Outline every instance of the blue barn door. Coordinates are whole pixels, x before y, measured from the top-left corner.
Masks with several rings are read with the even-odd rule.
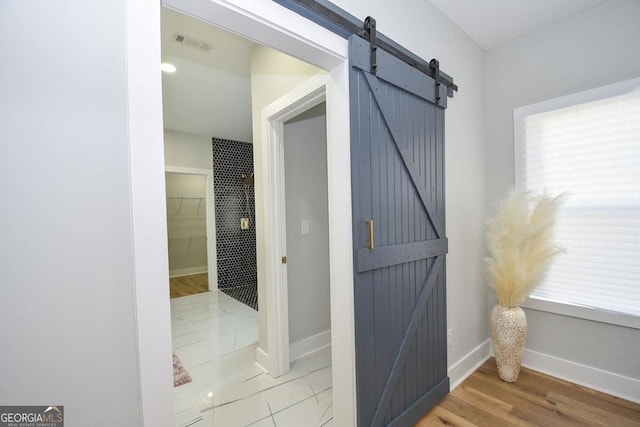
[[[350,37],[350,82],[352,181],[354,234],[356,369],[358,426],[411,426],[448,393],[447,358],[445,258],[447,248],[445,229],[444,166],[444,112],[447,100],[447,87],[436,85],[433,78],[417,70],[380,49],[372,53],[368,41],[355,35]],[[372,67],[373,53],[377,67]]]

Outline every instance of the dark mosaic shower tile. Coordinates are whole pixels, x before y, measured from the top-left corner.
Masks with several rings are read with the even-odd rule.
[[[248,186],[250,214],[246,213],[246,200],[245,189],[242,182],[242,174],[253,174],[253,146],[249,143],[217,138],[213,138],[214,186],[215,197],[216,239],[218,278],[218,288],[230,296],[257,310],[257,278],[255,218],[255,199],[254,186]],[[252,219],[249,230],[240,230],[240,218],[248,216]]]
[[[251,284],[244,286],[238,286],[221,290],[226,294],[237,300],[242,302],[251,307],[257,310],[257,291],[256,293],[257,285],[255,284]]]

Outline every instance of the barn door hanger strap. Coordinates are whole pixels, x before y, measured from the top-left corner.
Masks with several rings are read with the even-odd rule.
[[[438,77],[440,76],[439,61],[434,58],[430,60],[429,67],[433,72],[434,76],[435,88],[435,104],[438,105],[440,104],[440,87],[441,83],[439,82]]]
[[[364,20],[363,31],[364,29],[365,38],[369,41],[370,45],[370,72],[375,75],[377,70],[377,38],[376,21],[373,17],[369,16]]]

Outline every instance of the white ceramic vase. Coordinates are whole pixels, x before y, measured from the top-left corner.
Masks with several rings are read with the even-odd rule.
[[[491,316],[491,334],[499,376],[503,381],[512,383],[517,381],[520,371],[523,353],[527,334],[527,322],[525,312],[519,307],[510,308],[499,304],[493,308]]]

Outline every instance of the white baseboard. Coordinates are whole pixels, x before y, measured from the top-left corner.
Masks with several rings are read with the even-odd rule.
[[[523,361],[522,365],[528,368],[577,384],[587,387],[634,402],[640,403],[640,380],[624,376],[546,354],[527,349],[525,348]]]
[[[546,354],[524,348],[523,366],[558,378],[634,402],[640,403],[640,380],[628,377]],[[490,357],[494,356],[490,338],[452,365],[448,370],[451,383],[450,390],[452,390],[461,383],[486,361]]]
[[[255,365],[259,367],[263,371],[268,373],[270,371],[265,367],[269,366],[269,359],[268,354],[259,347],[257,347],[256,350],[256,360]]]
[[[331,345],[331,330],[327,330],[290,344],[290,361],[295,361],[325,348]]]
[[[208,266],[198,266],[200,267],[195,267],[179,269],[169,270],[169,277],[171,278],[191,275],[204,273],[208,273]]]
[[[483,364],[491,355],[491,348],[490,339],[488,339],[479,345],[448,368],[448,373],[450,381],[450,390],[454,389],[459,385]]]

